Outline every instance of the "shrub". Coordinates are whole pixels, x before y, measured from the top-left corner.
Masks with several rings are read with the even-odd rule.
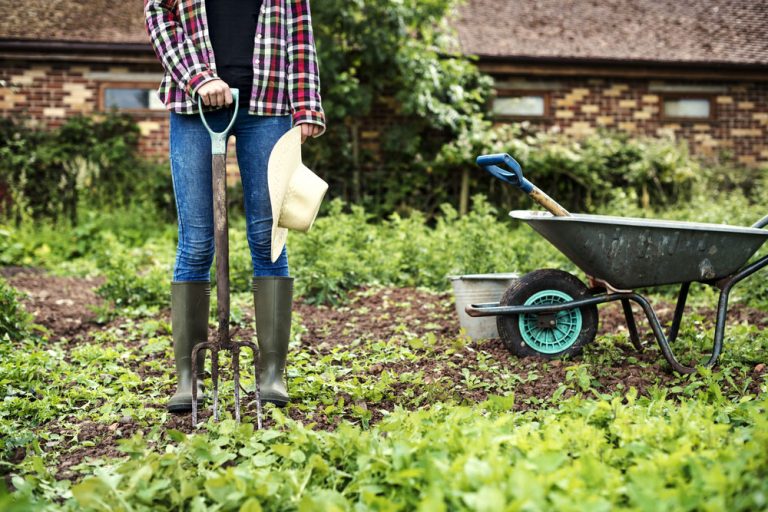
[[[113,301],[116,307],[155,307],[168,305],[170,296],[169,284],[171,276],[167,263],[167,254],[156,254],[157,249],[150,244],[137,248],[129,248],[120,243],[111,233],[106,233],[103,238],[105,247],[98,257],[98,265],[107,280],[97,290],[98,294],[106,299]]]
[[[290,235],[289,256],[293,273],[297,276],[297,292],[310,302],[337,302],[345,298],[347,290],[366,284],[424,287],[445,291],[449,285],[448,275],[493,272],[526,271],[549,265],[554,261],[568,268],[573,267],[543,240],[526,229],[519,229],[510,221],[500,221],[498,213],[483,196],[476,196],[473,208],[468,215],[461,218],[453,207],[444,205],[434,227],[430,226],[425,216],[418,213],[405,217],[395,214],[383,222],[375,222],[360,206],[351,206],[351,213],[344,213],[341,200],[332,201],[329,214],[318,219],[314,228],[305,235]]]
[[[139,132],[135,123],[128,115],[111,114],[98,117],[77,116],[69,119],[62,127],[53,131],[32,130],[9,119],[0,119],[0,190],[5,189],[2,207],[6,217],[14,218],[18,225],[25,216],[35,220],[50,219],[56,221],[66,219],[75,225],[78,220],[77,206],[82,202],[101,210],[119,208],[135,203],[158,210],[170,218],[174,212],[170,178],[167,167],[142,160],[137,151]]]
[[[629,196],[638,206],[659,208],[672,205],[691,198],[698,185],[706,181],[699,163],[689,155],[686,145],[670,139],[630,139],[626,134],[603,132],[578,141],[559,134],[530,132],[522,125],[502,125],[492,126],[488,123],[479,123],[441,150],[434,165],[443,172],[446,168],[456,173],[469,168],[469,189],[487,194],[493,204],[504,204],[514,209],[530,204],[530,200],[518,190],[493,178],[480,170],[475,163],[477,155],[493,153],[508,153],[522,164],[525,175],[540,188],[566,207],[575,211],[592,211],[612,201],[618,196]]]
[[[19,297],[18,292],[0,277],[0,342],[4,345],[12,341],[18,341],[29,336],[29,328],[32,318],[18,301]]]

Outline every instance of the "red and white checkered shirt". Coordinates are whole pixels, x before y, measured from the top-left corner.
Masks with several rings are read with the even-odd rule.
[[[258,22],[254,50],[254,81],[249,104],[249,113],[257,115],[292,115],[294,124],[311,123],[325,127],[325,118],[321,103],[318,63],[312,30],[309,0],[263,0]],[[189,115],[197,112],[196,93],[202,84],[217,77],[214,56],[206,21],[205,0],[144,0],[145,21],[150,40],[165,70],[159,89],[159,97],[170,111]]]

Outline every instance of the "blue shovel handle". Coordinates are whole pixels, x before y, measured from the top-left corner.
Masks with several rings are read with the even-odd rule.
[[[487,172],[499,179],[518,187],[528,194],[532,192],[534,188],[533,184],[524,178],[520,164],[508,154],[490,154],[477,157],[476,163]],[[498,165],[505,165],[509,170],[503,169]]]
[[[513,158],[507,154],[492,154],[479,156],[476,161],[479,166],[495,177],[514,186],[518,187],[555,216],[570,216],[569,212],[528,180],[524,178],[520,164]],[[500,165],[501,164],[511,170],[503,169]]]
[[[234,103],[234,112],[228,126],[221,132],[216,132],[212,130],[206,120],[203,108],[202,98],[198,97],[198,106],[201,119],[211,138],[212,148],[212,155],[221,155],[226,154],[226,148],[227,136],[236,119],[239,106],[239,90],[236,88],[230,88]]]

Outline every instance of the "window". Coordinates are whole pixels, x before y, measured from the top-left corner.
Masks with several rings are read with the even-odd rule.
[[[663,114],[665,118],[680,119],[710,119],[712,115],[711,99],[707,97],[665,97],[663,104]]]
[[[521,92],[499,91],[497,96],[493,102],[493,113],[498,118],[539,118],[549,116],[549,99],[547,93],[527,92]]]
[[[107,110],[114,109],[132,111],[165,110],[165,107],[158,97],[156,89],[156,84],[127,84],[107,83],[102,85],[100,102],[102,110]]]

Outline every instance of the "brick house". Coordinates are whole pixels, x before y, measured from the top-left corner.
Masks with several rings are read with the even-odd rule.
[[[688,141],[695,154],[734,156],[743,165],[758,166],[768,164],[768,5],[762,0],[572,0],[470,0],[461,7],[454,23],[464,52],[479,56],[479,67],[494,78],[497,93],[491,108],[498,122],[526,121],[538,127],[578,136],[592,133],[602,127],[641,135],[673,134]],[[143,153],[161,158],[167,154],[167,113],[153,94],[162,74],[143,27],[142,2],[75,2],[71,0],[29,0],[23,10],[6,12],[0,22],[0,115],[26,119],[30,123],[54,128],[75,113],[91,114],[113,107],[132,112],[141,128]]]
[[[542,129],[556,129],[575,136],[588,135],[603,127],[634,134],[656,136],[671,133],[686,140],[695,154],[716,156],[731,155],[744,165],[762,166],[768,163],[768,3],[763,0],[578,0],[566,2],[559,0],[469,0],[456,25],[464,52],[479,56],[479,67],[494,78],[496,93],[492,108],[497,121],[525,120]]]
[[[36,126],[57,127],[71,115],[96,113],[113,107],[128,111],[134,115],[142,134],[141,149],[147,155],[167,155],[168,114],[154,93],[162,76],[162,71],[152,50],[144,27],[143,3],[139,1],[111,2],[104,0],[77,2],[70,0],[29,0],[22,9],[7,10],[0,19],[0,115],[23,119]]]

